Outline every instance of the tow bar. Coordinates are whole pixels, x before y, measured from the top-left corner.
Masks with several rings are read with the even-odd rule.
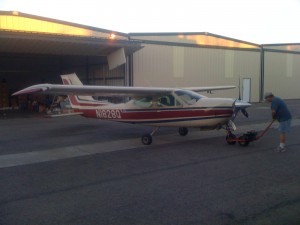
[[[270,124],[259,134],[258,132],[254,130],[248,131],[245,133],[237,136],[230,131],[232,130],[228,130],[228,133],[226,137],[226,141],[229,145],[233,145],[237,143],[239,143],[240,146],[244,146],[244,147],[248,146],[250,142],[253,142],[258,140],[264,136],[268,131],[271,127],[275,120],[272,120]]]

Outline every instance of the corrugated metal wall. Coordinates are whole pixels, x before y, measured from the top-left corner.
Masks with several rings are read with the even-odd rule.
[[[247,78],[251,78],[251,101],[255,102],[259,101],[260,64],[260,51],[220,49],[164,45],[146,44],[144,48],[134,54],[133,59],[133,78],[134,86],[177,87],[205,86],[228,85],[239,85],[239,79]],[[220,91],[208,96],[215,97],[219,96],[238,98],[238,87],[234,90]]]
[[[75,72],[83,83],[84,84],[94,85],[115,86],[125,86],[125,66],[124,64],[114,69],[109,70],[107,62],[106,57],[83,57],[79,56],[77,57],[66,57],[63,62],[63,66],[62,73],[66,74]]]
[[[91,66],[89,70],[89,80],[91,85],[111,86],[124,86],[125,82],[125,65],[122,65],[110,71],[107,64],[102,64],[104,65],[96,66]]]
[[[295,54],[283,52],[271,52],[265,51],[265,70],[264,74],[265,78],[265,91],[272,91],[276,95],[282,98],[287,99],[293,99],[300,98],[299,86],[300,82],[300,54]]]

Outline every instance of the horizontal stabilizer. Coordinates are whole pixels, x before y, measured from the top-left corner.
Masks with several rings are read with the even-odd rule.
[[[74,113],[69,113],[55,114],[50,114],[45,116],[45,117],[50,118],[63,117],[70,116],[83,115],[83,113],[81,112],[78,112]]]

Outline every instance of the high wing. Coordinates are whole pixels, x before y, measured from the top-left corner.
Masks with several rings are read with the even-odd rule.
[[[99,86],[83,85],[85,86],[77,85],[69,85],[47,84],[40,84],[38,85],[34,85],[19,91],[12,95],[30,94],[37,93],[49,94],[68,95],[75,95],[98,96],[127,96],[131,97],[136,96],[159,95],[169,94],[173,91],[179,89],[169,88],[161,88],[139,87],[131,87],[109,86]]]
[[[37,84],[39,85],[34,85],[26,88],[14,93],[13,95],[30,94],[39,93],[48,94],[71,95],[75,95],[98,96],[126,96],[130,97],[154,95],[164,95],[172,93],[172,92],[180,89],[176,88],[167,88],[145,87],[131,87],[109,86],[99,86],[83,85],[85,86],[77,85],[71,85],[45,84]],[[233,86],[219,86],[221,87],[215,86],[217,87],[181,88],[184,89],[189,90],[197,92],[205,91],[224,90],[236,88]]]
[[[38,93],[49,94],[69,95],[98,96],[121,96],[136,97],[143,96],[166,95],[170,94],[174,91],[179,90],[179,88],[170,88],[148,87],[131,87],[109,86],[102,86],[82,85],[75,73],[68,75],[62,75],[65,85],[55,84],[40,84],[28,87],[13,94],[13,95],[30,94]],[[216,86],[214,87],[207,87],[185,88],[180,88],[183,89],[190,90],[198,92],[203,91],[223,90],[235,88],[234,86]],[[64,78],[69,78],[70,83],[65,83],[66,79]],[[73,80],[74,82],[70,82]]]

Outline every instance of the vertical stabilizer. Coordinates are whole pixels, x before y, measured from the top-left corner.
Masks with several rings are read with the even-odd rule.
[[[68,95],[69,100],[72,107],[73,108],[84,108],[89,107],[87,108],[98,106],[105,105],[105,103],[97,101],[91,96],[78,96]],[[64,85],[79,85],[83,86],[83,84],[75,73],[70,74],[62,75],[61,76],[62,80]]]

